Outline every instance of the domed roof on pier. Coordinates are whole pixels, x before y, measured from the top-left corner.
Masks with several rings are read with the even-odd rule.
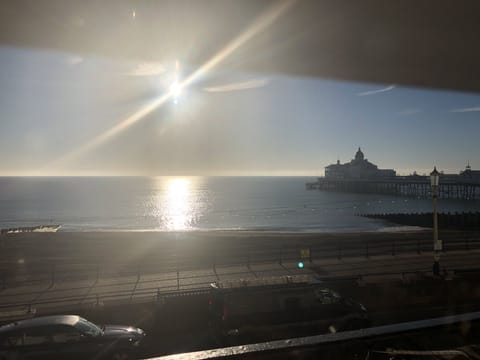
[[[357,153],[356,151],[355,160],[364,160],[364,156],[363,152],[362,152],[360,147],[359,146]]]

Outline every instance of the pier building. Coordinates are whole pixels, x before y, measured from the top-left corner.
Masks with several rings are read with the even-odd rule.
[[[359,147],[354,159],[347,163],[342,164],[338,162],[325,167],[325,176],[318,178],[316,182],[306,183],[306,189],[311,190],[363,193],[372,193],[423,198],[430,198],[432,194],[429,176],[414,174],[406,176],[397,176],[394,169],[381,169],[366,159],[363,153]],[[440,174],[439,197],[453,199],[476,200],[480,199],[480,170],[472,170],[470,164],[467,164],[466,169],[457,174]]]
[[[332,164],[325,167],[325,178],[332,179],[361,179],[384,178],[390,178],[395,177],[396,173],[394,169],[379,169],[378,166],[368,161],[364,156],[364,154],[359,146],[354,158],[348,163],[341,164],[338,159],[336,164]]]

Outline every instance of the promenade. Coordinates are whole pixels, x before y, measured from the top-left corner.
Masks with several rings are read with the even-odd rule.
[[[124,304],[157,303],[170,296],[205,292],[213,281],[307,274],[314,275],[330,283],[350,281],[360,284],[397,281],[407,282],[411,279],[431,276],[432,255],[429,231],[412,233],[312,234],[230,233],[214,234],[93,233],[15,234],[2,239],[2,255],[0,266],[3,275],[0,293],[0,321],[33,315],[93,309]],[[452,278],[462,273],[479,270],[480,244],[475,234],[445,233],[445,250],[441,260],[442,268],[446,269],[445,275]],[[300,261],[305,267],[299,268]]]

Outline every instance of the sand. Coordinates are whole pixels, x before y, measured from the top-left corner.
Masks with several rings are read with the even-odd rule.
[[[239,257],[250,257],[252,261],[269,261],[300,257],[301,249],[309,249],[311,257],[327,256],[360,256],[369,251],[372,255],[393,252],[401,252],[422,250],[427,252],[433,245],[431,229],[422,231],[392,232],[331,233],[292,233],[228,231],[170,232],[82,232],[28,233],[5,234],[0,236],[0,269],[19,264],[63,264],[128,263],[132,265],[165,262],[191,262],[192,267],[196,263],[210,262],[225,263],[238,261]],[[445,231],[440,234],[447,247],[463,249],[467,246],[475,246],[473,239],[480,238],[479,233],[469,232]]]

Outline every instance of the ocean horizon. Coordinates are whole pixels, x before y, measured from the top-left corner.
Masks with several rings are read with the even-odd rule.
[[[61,225],[60,231],[228,231],[321,232],[393,231],[401,231],[415,229],[357,216],[356,214],[432,212],[432,200],[390,196],[381,194],[361,194],[314,191],[305,189],[305,183],[314,181],[315,177],[224,176],[218,177],[155,177],[127,176],[101,177],[84,176],[80,177],[0,177],[0,228],[12,228],[56,224]],[[439,205],[441,212],[474,211],[479,209],[480,201],[442,200]]]

